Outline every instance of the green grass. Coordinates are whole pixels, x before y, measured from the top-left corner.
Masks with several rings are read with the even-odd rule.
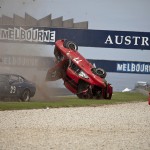
[[[0,102],[0,110],[14,110],[31,109],[39,109],[43,108],[44,109],[48,107],[51,108],[69,107],[79,107],[92,106],[96,107],[97,106],[113,104],[125,103],[138,102],[147,101],[148,97],[139,93],[128,93],[115,92],[111,100],[95,100],[97,99],[90,100],[78,99],[78,98],[73,96],[71,97],[60,97],[59,99],[52,101],[47,101],[43,102],[39,100],[38,101],[24,102]]]

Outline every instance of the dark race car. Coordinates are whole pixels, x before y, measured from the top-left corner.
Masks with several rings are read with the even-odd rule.
[[[111,99],[112,95],[112,89],[113,91],[111,84],[107,83],[105,79],[106,75],[106,72],[101,68],[96,68],[81,55],[78,51],[78,47],[74,42],[66,40],[59,40],[55,42],[54,54],[56,58],[55,65],[56,66],[54,66],[48,70],[46,78],[47,81],[54,81],[59,79],[63,79],[65,87],[75,94],[80,98],[90,99],[95,98],[100,99],[102,98],[107,99]]]
[[[23,77],[19,75],[13,74],[0,74],[0,99],[11,98],[20,99],[22,101],[29,101],[31,97],[33,97],[35,94],[36,89],[35,84],[27,80]]]

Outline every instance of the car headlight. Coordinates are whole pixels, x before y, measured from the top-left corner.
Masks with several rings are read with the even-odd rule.
[[[79,74],[79,76],[87,79],[89,78],[87,74],[82,71],[80,71]]]

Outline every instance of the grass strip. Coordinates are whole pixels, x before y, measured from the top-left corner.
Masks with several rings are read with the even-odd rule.
[[[66,97],[60,97],[59,99],[50,101],[40,101],[40,100],[28,102],[0,102],[0,109],[1,111],[6,110],[15,110],[32,109],[40,109],[53,108],[70,107],[82,107],[89,106],[94,107],[104,105],[116,104],[125,103],[138,102],[147,101],[148,97],[139,93],[135,93],[127,92],[124,93],[120,92],[115,92],[113,95],[111,100],[107,100],[87,99],[78,99],[78,98],[74,96]]]

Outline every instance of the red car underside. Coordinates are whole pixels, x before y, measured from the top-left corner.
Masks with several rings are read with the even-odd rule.
[[[112,93],[112,88],[110,84],[105,80],[105,77],[101,77],[96,74],[94,66],[83,57],[79,52],[65,47],[64,44],[64,40],[58,40],[55,44],[54,55],[55,53],[56,61],[56,65],[49,69],[46,78],[46,80],[50,81],[54,81],[59,79],[63,79],[65,87],[80,98],[89,98],[87,99],[95,98],[100,99],[102,98],[107,99],[111,99]]]

